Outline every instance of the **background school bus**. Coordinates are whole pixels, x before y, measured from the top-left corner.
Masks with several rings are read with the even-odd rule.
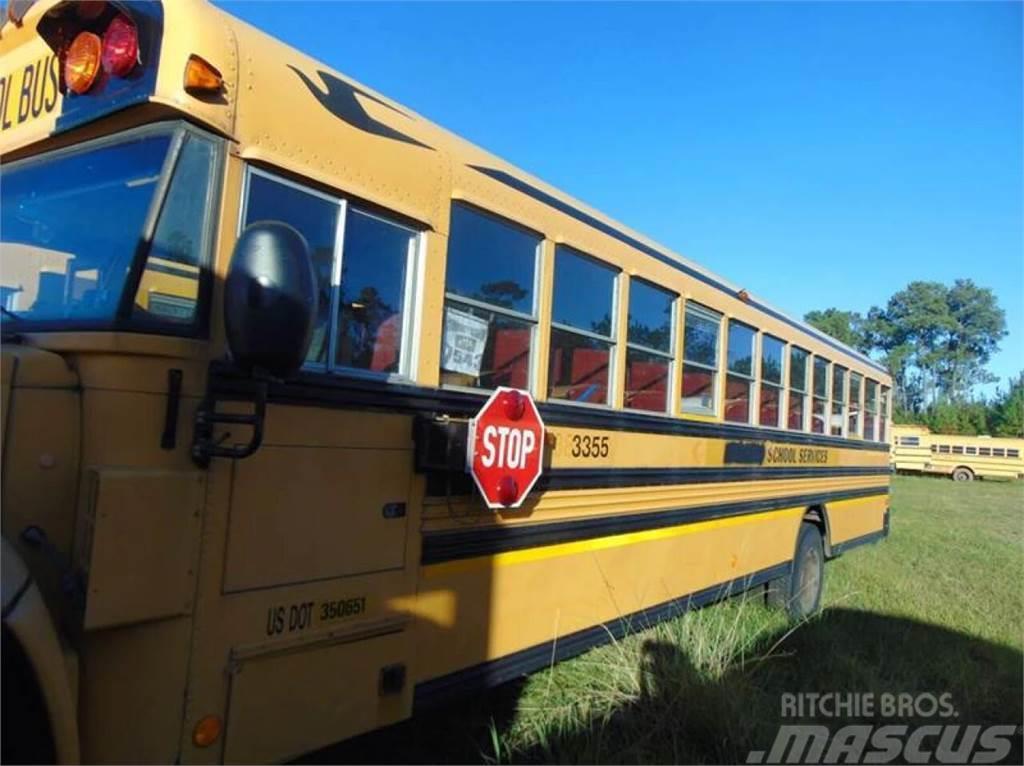
[[[967,436],[931,433],[927,427],[910,425],[894,425],[891,449],[891,460],[894,470],[899,471],[948,475],[956,481],[967,481],[978,478],[1024,479],[1024,439],[978,436]]]

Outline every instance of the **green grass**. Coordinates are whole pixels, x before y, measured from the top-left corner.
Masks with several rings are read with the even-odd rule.
[[[960,724],[1022,723],[1022,652],[1024,640],[1024,483],[956,482],[935,478],[894,478],[891,538],[850,552],[827,566],[823,613],[795,627],[751,596],[735,598],[631,635],[478,698],[330,751],[330,760],[415,762],[744,762],[748,750],[769,748],[780,723],[780,697],[787,692],[949,692]]]

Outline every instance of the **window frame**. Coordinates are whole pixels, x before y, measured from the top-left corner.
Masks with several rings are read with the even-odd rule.
[[[812,406],[810,416],[810,432],[824,436],[831,436],[831,402],[832,372],[834,364],[831,360],[823,356],[815,354],[812,358],[811,385],[811,400]],[[824,363],[825,377],[824,396],[819,396],[815,388],[815,377],[817,365],[819,360]],[[824,403],[822,415],[824,421],[821,433],[814,430],[814,405],[816,401]]]
[[[793,343],[788,343],[788,358],[787,373],[785,377],[786,384],[785,415],[784,421],[786,430],[808,432],[811,414],[808,404],[813,396],[813,356],[811,352]],[[793,359],[793,352],[801,352],[804,356],[804,374],[803,389],[797,389],[792,385]],[[789,427],[789,419],[790,399],[794,394],[802,398],[803,402],[802,411],[802,421],[800,427],[796,429]]]
[[[723,380],[722,366],[725,358],[722,337],[724,314],[700,303],[686,298],[683,302],[683,307],[680,312],[682,320],[682,330],[680,334],[680,340],[682,344],[682,356],[679,366],[679,387],[678,391],[679,411],[681,416],[692,416],[718,418],[722,397],[719,390]],[[711,367],[702,362],[689,361],[686,356],[686,325],[687,315],[692,310],[698,317],[717,324],[716,337],[715,366]],[[712,406],[708,408],[687,408],[684,402],[682,387],[685,381],[685,368],[688,365],[711,373]]]
[[[848,373],[846,404],[847,425],[845,437],[863,439],[864,409],[864,389],[865,375],[849,368]],[[850,421],[852,417],[856,417],[855,427],[851,434]],[[853,404],[857,405],[856,415],[852,410]],[[856,392],[854,385],[855,377],[857,381]]]
[[[848,412],[847,399],[850,380],[850,369],[838,363],[833,363],[829,380],[830,400],[828,415],[828,435],[837,438],[847,438]],[[833,433],[832,426],[832,420],[836,403],[840,403],[840,412],[841,430],[839,434]],[[842,371],[842,390],[837,399],[835,389],[836,371]]]
[[[624,361],[627,367],[626,373],[628,374],[628,351],[633,350],[665,358],[668,363],[668,376],[665,407],[662,411],[646,410],[630,407],[623,401],[622,410],[653,415],[671,415],[674,411],[673,400],[677,386],[676,378],[681,372],[681,365],[677,363],[675,356],[677,337],[677,324],[681,296],[672,290],[644,277],[625,273],[620,270],[619,277],[628,280],[628,299],[631,303],[633,296],[633,286],[635,282],[640,282],[671,296],[669,351],[663,351],[630,341],[628,320],[630,305],[626,306],[626,334],[624,346],[625,354]],[[625,390],[625,376],[623,376],[623,386]],[[620,291],[616,290],[616,299]]]
[[[305,372],[389,382],[408,383],[413,381],[418,362],[418,350],[413,342],[420,324],[419,311],[422,301],[424,257],[427,237],[425,229],[417,229],[391,211],[392,219],[373,207],[344,196],[329,193],[250,163],[246,163],[241,192],[236,238],[244,231],[248,211],[251,180],[254,175],[313,196],[336,205],[338,213],[335,228],[332,255],[327,353],[325,362],[304,361],[301,370]],[[341,276],[343,268],[345,232],[350,208],[359,213],[408,231],[412,236],[406,258],[406,275],[403,290],[402,335],[399,350],[398,372],[379,372],[336,364],[341,286]]]
[[[537,239],[534,255],[533,266],[532,314],[528,315],[514,309],[510,309],[449,292],[447,288],[451,234],[450,227],[446,237],[444,261],[444,278],[442,282],[441,325],[441,343],[444,344],[444,318],[448,302],[460,303],[479,310],[492,312],[530,325],[530,357],[527,373],[528,389],[534,397],[541,398],[537,385],[539,365],[537,342],[540,336],[540,313],[541,297],[545,235],[538,230],[481,206],[467,199],[452,197],[449,201],[449,222],[451,217],[451,208],[458,205],[477,215],[490,218],[502,225],[517,229]],[[438,361],[439,388],[446,390],[459,391],[488,397],[496,389],[441,382],[440,378],[444,371],[440,366],[440,355]]]
[[[760,330],[757,334],[756,346],[757,354],[757,396],[756,407],[757,411],[756,426],[760,428],[769,428],[777,430],[785,430],[788,423],[788,389],[790,368],[789,361],[789,352],[791,344],[782,338]],[[781,362],[780,379],[777,383],[765,380],[763,373],[764,359],[764,343],[767,338],[781,343],[781,351],[780,358]],[[778,416],[775,425],[762,424],[760,415],[763,390],[766,385],[778,390]]]
[[[617,400],[617,352],[620,341],[617,336],[620,304],[620,280],[624,278],[625,274],[622,268],[587,252],[567,242],[555,242],[553,248],[551,294],[550,301],[552,317],[549,322],[547,354],[548,380],[544,400],[555,403],[601,409],[618,409],[615,404]],[[555,271],[559,250],[564,250],[570,255],[593,263],[600,268],[614,272],[612,284],[612,296],[610,312],[610,336],[606,337],[592,331],[582,329],[558,322],[553,319],[555,302]],[[600,403],[572,400],[550,396],[551,339],[554,330],[583,337],[609,345],[608,380],[606,402]]]

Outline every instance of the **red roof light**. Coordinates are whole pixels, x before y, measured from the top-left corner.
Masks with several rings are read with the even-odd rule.
[[[113,19],[103,36],[102,65],[104,70],[111,75],[122,77],[130,73],[139,61],[139,45],[137,29],[134,23],[124,15],[120,14]]]

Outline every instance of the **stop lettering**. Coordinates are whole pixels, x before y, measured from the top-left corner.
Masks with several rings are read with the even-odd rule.
[[[512,508],[519,507],[541,474],[543,463],[544,424],[529,393],[510,388],[498,388],[470,422],[467,456],[467,468],[490,508]]]

